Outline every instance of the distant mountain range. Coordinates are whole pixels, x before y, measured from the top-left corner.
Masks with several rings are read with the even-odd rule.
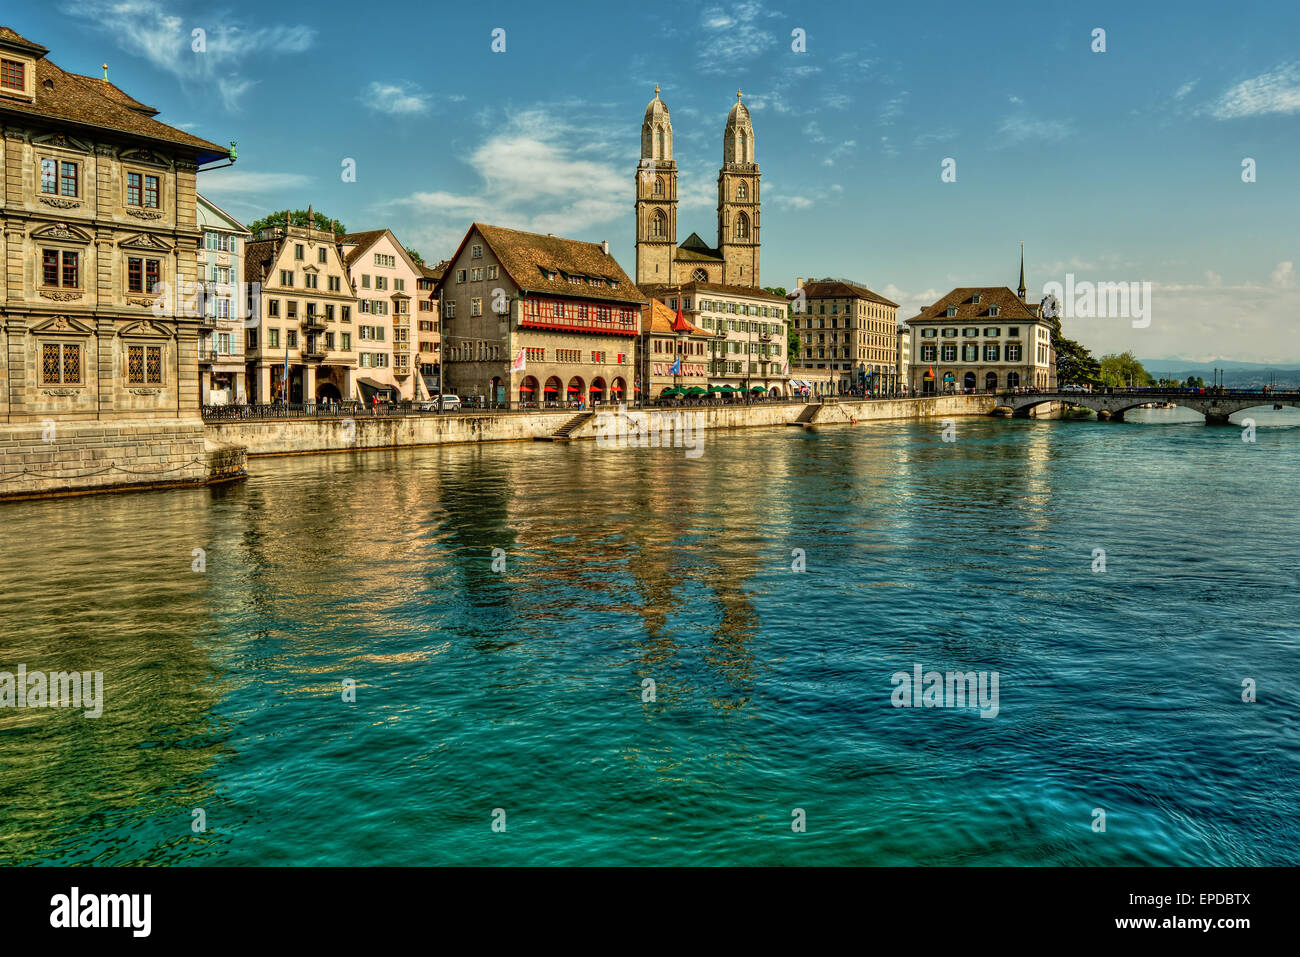
[[[1258,388],[1266,385],[1281,388],[1300,388],[1300,368],[1289,368],[1279,365],[1214,359],[1204,363],[1183,359],[1141,359],[1142,366],[1154,376],[1184,380],[1194,376],[1199,377],[1212,384],[1214,378],[1214,369],[1223,370],[1223,384],[1229,388]]]

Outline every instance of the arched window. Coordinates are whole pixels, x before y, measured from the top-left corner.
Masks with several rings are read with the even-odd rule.
[[[748,162],[747,157],[747,134],[743,129],[738,132],[738,151],[737,162]]]
[[[736,240],[748,239],[749,235],[749,221],[747,216],[743,212],[737,216],[734,233]]]
[[[737,200],[743,200],[747,199],[747,187],[746,183],[742,181],[737,187],[736,196]]]
[[[662,238],[666,237],[667,231],[666,215],[662,209],[655,211],[651,224],[651,238]]]
[[[662,176],[656,178],[653,192],[655,196],[664,196],[664,181]]]
[[[700,282],[706,282],[708,278],[705,270],[701,269],[696,269],[693,273],[692,277],[693,281]]]
[[[665,139],[664,128],[660,125],[656,125],[655,130],[655,135],[656,149],[655,156],[659,159],[666,159]]]

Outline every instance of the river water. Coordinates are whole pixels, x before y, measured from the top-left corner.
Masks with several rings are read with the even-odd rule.
[[[0,670],[103,672],[103,716],[66,708],[0,709],[0,862],[68,864],[1300,864],[1300,618],[1299,415],[1260,413],[1253,443],[1236,427],[1208,428],[1173,412],[1131,412],[1129,424],[959,419],[949,442],[935,423],[892,422],[810,431],[786,428],[706,434],[703,452],[519,443],[254,460],[249,481],[224,488],[127,494],[0,505]],[[990,706],[896,707],[895,673],[996,672],[996,716]]]

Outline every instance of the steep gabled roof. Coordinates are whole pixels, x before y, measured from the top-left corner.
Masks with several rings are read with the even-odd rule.
[[[675,259],[686,261],[696,261],[723,262],[723,257],[719,250],[708,246],[697,233],[693,232],[678,246]]]
[[[352,249],[348,250],[345,256],[345,263],[349,267],[388,231],[385,229],[381,229],[345,234],[338,237],[337,241],[340,246],[355,245]]]
[[[58,122],[111,131],[133,138],[141,138],[182,148],[195,153],[200,164],[228,157],[228,149],[160,122],[153,118],[157,111],[136,100],[106,80],[66,72],[44,57],[45,49],[26,40],[11,29],[0,27],[0,42],[15,48],[25,47],[37,58],[35,68],[35,97],[33,102],[9,96],[0,96],[0,113],[39,117]]]
[[[1017,320],[1032,321],[1037,318],[1035,312],[1006,287],[964,287],[954,289],[935,303],[923,309],[921,313],[906,321],[910,323],[929,320],[944,320],[956,322],[977,320],[982,321],[994,319],[1000,321]],[[998,305],[998,316],[990,316],[989,312],[992,305]],[[946,313],[950,306],[955,307],[955,315],[950,317]],[[980,299],[978,303],[973,301],[977,293]]]
[[[450,261],[457,261],[472,235],[477,232],[491,249],[504,271],[521,290],[566,296],[640,304],[647,300],[612,256],[604,252],[602,245],[598,244],[474,223]],[[568,277],[578,277],[582,282],[572,284]]]

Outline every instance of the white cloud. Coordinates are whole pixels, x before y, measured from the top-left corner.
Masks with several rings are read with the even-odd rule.
[[[1178,100],[1182,100],[1193,91],[1199,81],[1194,79],[1184,83],[1174,92],[1174,98]]]
[[[770,16],[756,0],[745,0],[728,8],[714,7],[705,10],[700,21],[701,37],[697,45],[697,69],[705,75],[734,75],[745,70],[748,65],[758,63],[776,43],[776,36],[762,27],[759,22],[762,17]]]
[[[262,194],[305,187],[313,181],[304,174],[290,173],[257,172],[229,167],[203,172],[199,179],[199,190],[206,195],[253,194]]]
[[[1237,84],[1220,96],[1210,107],[1210,115],[1217,119],[1232,119],[1276,113],[1289,114],[1300,112],[1300,62],[1281,66],[1275,70]]]
[[[1281,288],[1289,288],[1294,286],[1296,282],[1294,263],[1290,261],[1285,261],[1279,263],[1271,274],[1270,279],[1272,285]]]
[[[278,25],[247,27],[231,20],[228,14],[188,19],[172,14],[160,0],[81,0],[64,4],[64,13],[92,24],[97,34],[116,42],[124,51],[143,58],[155,67],[177,78],[186,88],[216,90],[225,108],[233,111],[256,82],[240,74],[260,58],[277,54],[302,53],[315,43],[315,29],[305,25]],[[203,50],[195,51],[192,29],[204,29]]]
[[[592,227],[625,221],[631,204],[630,172],[619,164],[626,158],[611,151],[600,157],[579,156],[578,144],[589,143],[593,138],[547,110],[536,109],[516,113],[465,157],[480,184],[474,192],[419,191],[384,205],[387,211],[414,213],[422,224],[411,234],[436,255],[444,255],[460,240],[473,220],[530,231],[583,239]]]
[[[1022,105],[1024,101],[1020,97],[1013,95],[1009,97],[1009,103],[1016,105]]]
[[[887,101],[879,116],[880,125],[885,126],[892,125],[903,113],[903,107],[910,92],[904,91]]]
[[[392,115],[409,115],[423,113],[428,110],[430,97],[412,86],[374,81],[369,84],[367,96],[362,100],[375,110]]]
[[[1035,140],[1048,141],[1055,141],[1063,139],[1071,133],[1073,128],[1070,122],[1065,120],[1051,120],[1034,118],[1026,115],[1016,115],[1005,118],[998,131],[1008,144],[1017,144]]]

